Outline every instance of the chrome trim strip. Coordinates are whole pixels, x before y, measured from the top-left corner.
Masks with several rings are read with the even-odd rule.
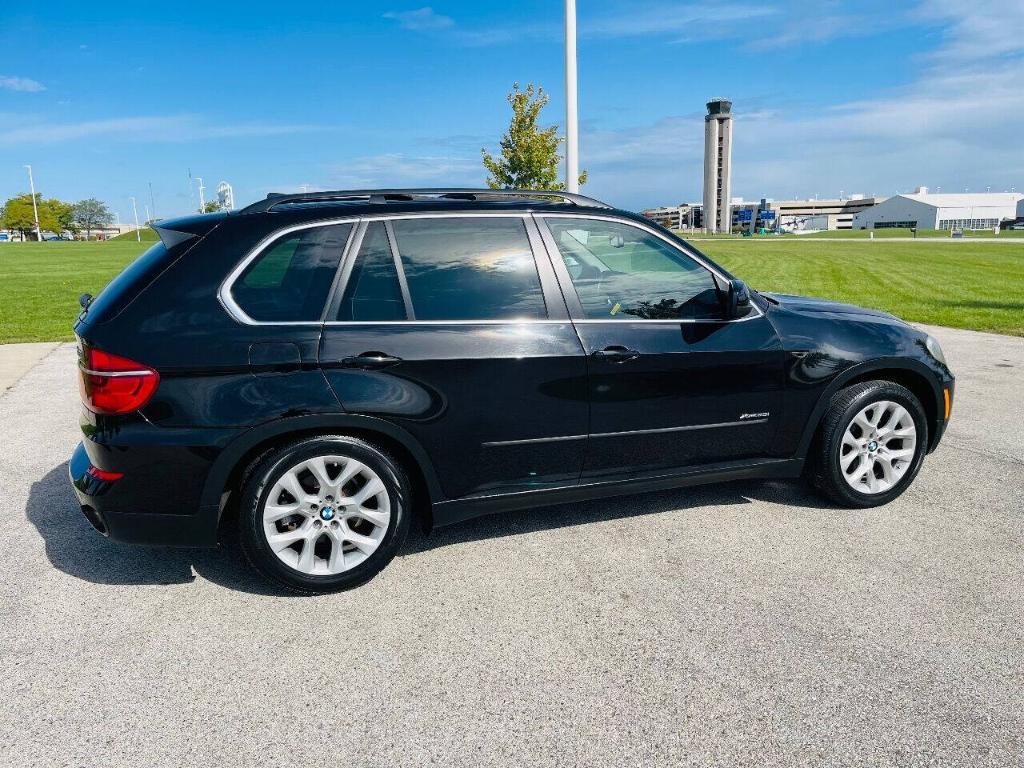
[[[636,430],[621,432],[593,433],[589,436],[593,438],[618,437],[632,435],[656,434],[699,430],[706,429],[753,425],[766,422],[767,418],[737,421],[691,425],[674,427]]]
[[[217,293],[218,300],[232,319],[244,325],[257,326],[317,326],[408,325],[472,325],[578,323],[589,324],[602,323],[685,324],[745,322],[765,315],[755,303],[750,303],[758,314],[732,320],[704,319],[649,320],[639,318],[631,320],[591,319],[566,320],[548,319],[423,321],[417,320],[391,321],[257,321],[247,315],[234,300],[230,290],[233,283],[255,258],[276,240],[297,231],[340,224],[422,218],[499,218],[562,217],[592,219],[614,222],[635,227],[658,237],[723,280],[723,276],[698,256],[682,248],[679,243],[638,222],[614,216],[589,214],[582,211],[575,212],[499,211],[478,211],[444,212],[431,211],[349,216],[307,222],[276,230],[264,238],[246,254],[222,282]],[[353,226],[342,260],[351,248],[357,226]]]
[[[148,376],[157,373],[152,370],[122,371],[97,371],[92,369],[80,368],[83,374],[111,378]]]
[[[521,445],[537,444],[553,442],[561,442],[581,440],[586,439],[589,435],[568,435],[564,436],[549,437],[526,439],[502,441],[489,441],[482,444],[483,447],[501,447]]]
[[[750,425],[765,423],[768,418],[738,420],[737,421],[648,429],[601,433],[594,433],[587,435],[572,435],[504,441],[491,441],[482,443],[482,447],[499,447],[579,440],[589,438],[619,437],[633,435],[658,434]]]

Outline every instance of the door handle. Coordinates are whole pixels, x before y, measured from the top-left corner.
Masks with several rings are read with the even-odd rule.
[[[376,351],[369,351],[356,356],[346,357],[341,360],[342,367],[368,369],[377,369],[389,367],[402,362],[402,358],[389,355]]]
[[[614,345],[593,352],[591,356],[601,359],[605,359],[612,363],[620,364],[626,362],[636,359],[641,355],[638,351],[622,346]]]

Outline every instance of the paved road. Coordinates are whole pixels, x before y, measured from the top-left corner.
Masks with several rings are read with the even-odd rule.
[[[752,483],[669,492],[484,519],[413,541],[384,574],[360,590],[321,599],[275,595],[245,569],[236,553],[128,548],[99,538],[81,518],[67,485],[64,460],[75,444],[77,403],[70,347],[57,350],[1,397],[0,512],[7,525],[0,557],[0,766],[350,766],[917,765],[1010,766],[1024,763],[1024,417],[1024,339],[938,330],[961,381],[954,422],[940,452],[929,458],[915,487],[888,508],[862,512],[831,509],[797,486]]]

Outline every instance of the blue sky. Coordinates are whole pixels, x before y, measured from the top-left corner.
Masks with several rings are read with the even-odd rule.
[[[189,169],[211,189],[223,178],[233,183],[239,204],[281,190],[374,186],[483,185],[480,147],[493,148],[509,120],[504,96],[514,81],[540,83],[551,93],[546,122],[563,124],[562,4],[559,0],[284,3],[21,3],[0,12],[0,199],[28,189],[23,163],[33,164],[39,192],[65,199],[99,196],[127,220],[130,194],[147,203],[151,181],[158,216],[181,214],[190,207]],[[735,113],[734,193],[746,197],[834,196],[843,193],[892,194],[922,184],[945,191],[1024,188],[1024,3],[1014,0],[676,2],[579,0],[581,163],[592,175],[583,191],[631,209],[700,198],[703,106],[709,96],[731,97]]]

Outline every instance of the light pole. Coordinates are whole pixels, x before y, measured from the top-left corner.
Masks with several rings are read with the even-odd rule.
[[[28,174],[30,183],[30,189],[32,200],[35,226],[37,237],[37,242],[42,242],[41,231],[39,221],[38,211],[33,179],[32,166],[30,165],[23,166],[28,170]]]
[[[129,198],[131,201],[133,210],[137,239],[137,241],[141,243],[141,234],[136,203],[136,198],[133,196]]]
[[[198,185],[199,199],[200,203],[199,208],[199,213],[205,213],[205,205],[204,194],[205,188],[201,177],[196,177]]]
[[[577,98],[576,16],[576,0],[566,0],[565,9],[565,63],[566,99],[566,190],[571,193],[579,193],[578,129]]]

